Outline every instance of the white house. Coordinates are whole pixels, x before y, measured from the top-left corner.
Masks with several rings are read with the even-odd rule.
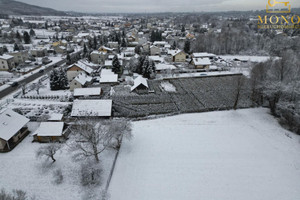
[[[34,139],[34,141],[41,142],[60,142],[65,140],[64,129],[65,131],[64,126],[65,128],[64,122],[41,122],[41,123],[39,127],[35,132],[33,135]]]
[[[131,92],[135,91],[140,92],[140,91],[144,91],[144,92],[148,90],[149,88],[147,81],[147,79],[142,77],[143,76],[138,76],[138,77],[134,79],[134,84],[131,88]]]
[[[5,54],[1,56],[0,57],[0,70],[7,71],[8,71],[14,68],[15,66],[14,60],[14,56],[9,55]]]
[[[31,120],[17,113],[10,109],[6,109],[0,116],[0,151],[9,151],[15,147],[29,132],[27,126],[26,128],[26,124]]]

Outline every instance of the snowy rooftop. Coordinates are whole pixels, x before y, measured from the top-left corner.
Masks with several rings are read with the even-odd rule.
[[[91,74],[93,71],[94,70],[90,67],[81,62],[76,62],[78,63],[75,63],[69,66],[68,68],[70,68],[74,66],[77,66],[78,67],[89,74]]]
[[[111,69],[102,69],[101,72],[100,79],[100,83],[113,83],[118,82],[118,75],[114,73],[113,73]]]
[[[182,52],[181,50],[168,50],[168,54],[174,56]]]
[[[62,136],[63,129],[64,125],[64,122],[41,122],[40,126],[39,127],[33,135],[42,136]]]
[[[52,113],[54,114],[51,114],[49,119],[47,120],[50,121],[58,121],[62,120],[63,116],[63,114],[56,113]]]
[[[225,60],[238,60],[242,61],[259,62],[265,62],[272,58],[268,56],[248,56],[232,55],[220,55],[222,56],[217,56]],[[274,59],[279,59],[279,57],[275,57]]]
[[[200,52],[202,53],[193,53],[193,57],[195,58],[204,57],[214,57],[217,55],[205,52]]]
[[[74,90],[74,94],[75,98],[77,96],[93,96],[100,95],[101,93],[101,88],[99,87],[97,88],[75,88]]]
[[[135,79],[134,80],[134,84],[131,88],[131,91],[135,90],[139,85],[143,85],[148,88],[148,86],[147,79],[142,77],[143,76],[139,76]]]
[[[0,138],[1,138],[7,141],[8,140],[12,137],[23,127],[30,121],[29,119],[17,113],[10,109],[6,109],[0,116],[0,131],[1,129]]]
[[[5,54],[1,56],[0,55],[0,59],[6,60],[14,58],[14,57],[10,55]]]
[[[170,70],[168,69],[172,70],[177,68],[174,66],[174,65],[162,63],[159,63],[155,65],[156,70],[160,71],[163,70]]]
[[[87,82],[91,82],[92,81],[92,77],[89,76],[84,73],[82,73],[78,74],[75,78],[75,80],[81,84],[81,85],[85,85]]]
[[[73,106],[71,116],[79,116],[77,117],[84,116],[94,116],[105,117],[109,117],[111,116],[112,104],[112,100],[75,100],[73,104]]]
[[[209,58],[193,58],[193,61],[195,65],[211,65],[211,60],[210,62]]]

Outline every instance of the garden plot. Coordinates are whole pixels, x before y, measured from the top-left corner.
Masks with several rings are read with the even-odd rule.
[[[299,162],[300,152],[299,136],[283,129],[273,117],[268,114],[268,109],[247,109],[235,111],[225,111],[195,114],[188,114],[153,120],[134,122],[133,127],[133,140],[123,142],[109,190],[111,194],[111,200],[151,200],[155,199],[174,200],[189,199],[187,200],[214,199],[231,200],[235,199],[252,200],[270,199],[275,200],[290,200],[299,199],[300,193],[300,160]]]
[[[70,105],[71,107],[71,103],[65,102],[59,102],[43,100],[21,99],[13,99],[15,100],[11,103],[10,103],[8,107],[12,109],[17,110],[23,114],[25,116],[31,119],[31,120],[46,119],[53,113],[66,114],[71,110]]]
[[[102,185],[98,186],[86,187],[81,186],[80,179],[80,170],[81,162],[74,162],[71,158],[71,153],[66,145],[55,156],[56,162],[51,165],[51,161],[46,162],[42,160],[37,159],[35,155],[37,149],[42,146],[47,144],[32,143],[33,138],[31,136],[27,136],[12,152],[0,154],[0,161],[1,165],[0,176],[0,189],[3,188],[9,192],[15,189],[19,189],[25,191],[29,196],[39,200],[72,200],[93,199],[97,200],[101,199],[101,191],[103,191],[106,185],[106,181],[109,175],[112,164],[115,154],[115,150],[106,150],[100,155],[101,165],[104,170],[102,176],[103,180]],[[55,176],[52,174],[58,169],[62,170],[63,180],[61,184],[55,184]],[[38,123],[34,122],[35,123],[30,122],[29,126],[32,133],[38,128]]]

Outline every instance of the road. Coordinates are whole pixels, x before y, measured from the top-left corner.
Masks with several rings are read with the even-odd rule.
[[[54,64],[55,65],[59,66],[66,62],[66,59],[62,59],[61,61],[54,63],[50,65],[49,64],[47,68],[45,68],[43,73],[37,73],[33,74],[30,76],[18,82],[19,84],[19,86],[12,87],[12,86],[9,87],[5,89],[0,92],[0,99],[1,99],[6,96],[10,94],[20,88],[20,85],[24,83],[26,84],[29,83],[42,76],[53,69]]]

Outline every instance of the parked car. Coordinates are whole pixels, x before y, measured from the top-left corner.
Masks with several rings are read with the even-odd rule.
[[[8,84],[11,85],[9,86],[15,87],[19,85],[19,83],[17,82],[12,82]]]
[[[47,64],[51,63],[53,61],[51,60],[47,57],[43,57],[45,58],[42,58],[42,63],[46,65]]]

